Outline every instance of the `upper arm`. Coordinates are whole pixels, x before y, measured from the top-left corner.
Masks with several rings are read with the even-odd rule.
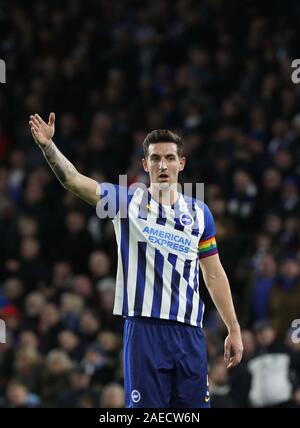
[[[79,197],[90,204],[96,205],[100,199],[100,184],[96,181],[82,174],[78,173],[72,183],[69,190],[70,190]]]

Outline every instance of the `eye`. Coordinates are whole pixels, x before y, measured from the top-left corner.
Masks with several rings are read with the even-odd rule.
[[[159,161],[159,156],[154,156],[154,154],[151,158],[152,161],[155,162]]]

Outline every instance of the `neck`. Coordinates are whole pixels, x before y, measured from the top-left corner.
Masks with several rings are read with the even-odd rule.
[[[165,187],[163,182],[163,184],[151,183],[151,184],[148,190],[153,198],[161,204],[164,205],[170,205],[174,204],[178,197],[177,184],[178,183],[167,185],[169,184],[165,183],[166,185]]]

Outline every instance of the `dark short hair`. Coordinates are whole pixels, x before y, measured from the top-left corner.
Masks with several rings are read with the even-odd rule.
[[[159,130],[154,130],[148,134],[143,142],[143,146],[144,154],[145,158],[147,158],[149,154],[149,145],[164,142],[171,142],[176,144],[177,146],[177,153],[180,158],[183,154],[183,141],[181,137],[175,133],[169,130],[165,129],[157,129]]]

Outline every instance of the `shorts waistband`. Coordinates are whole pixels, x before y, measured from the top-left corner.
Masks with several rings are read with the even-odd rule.
[[[198,327],[190,325],[190,324],[180,322],[175,320],[171,320],[156,318],[152,317],[136,316],[126,316],[126,321],[135,322],[146,323],[154,325],[164,325],[173,326],[175,325],[180,327],[184,327],[197,328],[198,330]]]

